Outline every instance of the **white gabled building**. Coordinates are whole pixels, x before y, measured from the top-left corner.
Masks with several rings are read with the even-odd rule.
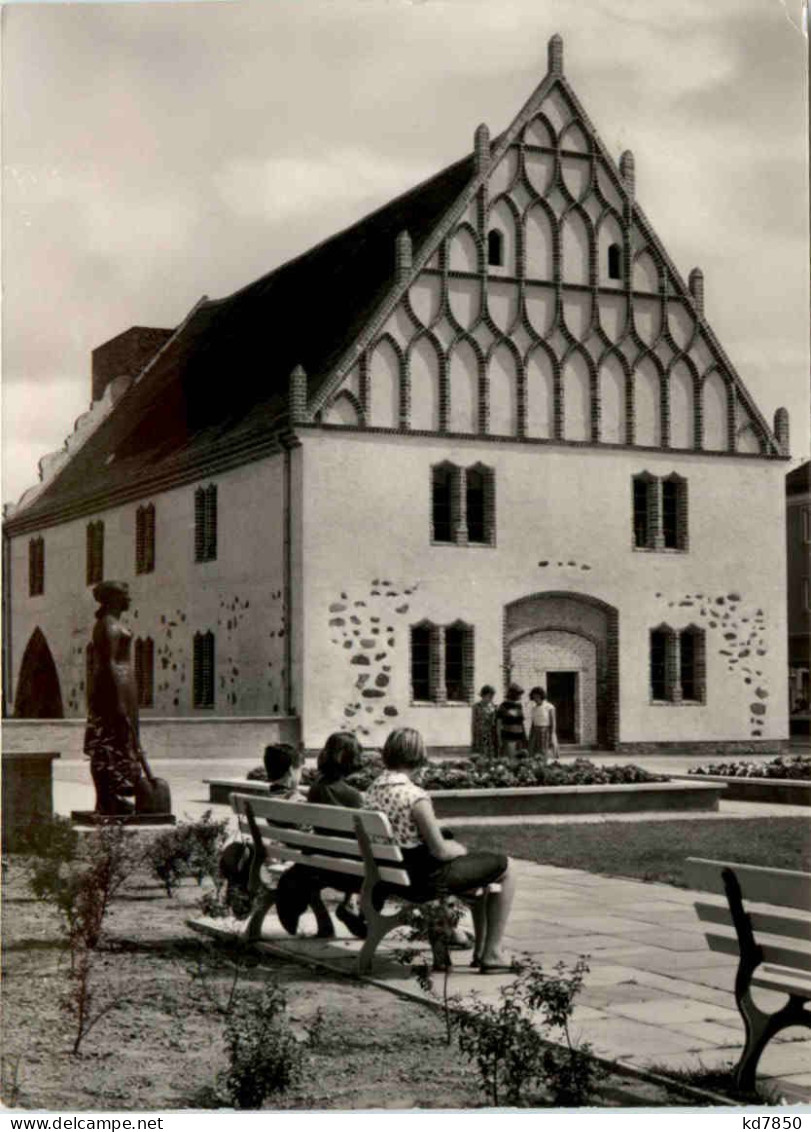
[[[296,719],[304,745],[315,748],[335,728],[356,730],[366,746],[379,743],[393,723],[417,726],[432,746],[466,746],[471,704],[481,683],[545,684],[558,709],[561,740],[638,751],[679,746],[767,750],[787,738],[784,479],[789,423],[780,409],[772,432],[709,326],[698,268],[684,282],[636,199],[633,156],[611,158],[563,73],[562,42],[552,37],[547,75],[505,132],[493,139],[479,126],[472,154],[350,228],[224,300],[202,301],[175,332],[134,329],[95,352],[97,413],[7,518],[7,700],[20,716],[84,716],[85,651],[94,612],[90,583],[103,575],[129,581],[143,718]]]

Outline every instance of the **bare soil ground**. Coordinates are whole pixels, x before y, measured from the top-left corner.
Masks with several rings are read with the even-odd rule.
[[[3,1103],[13,1107],[51,1111],[209,1109],[223,1106],[216,1079],[226,1066],[222,1010],[231,992],[232,978],[228,957],[185,927],[185,918],[197,912],[201,892],[193,882],[184,883],[172,898],[145,877],[139,877],[118,896],[109,917],[110,942],[98,955],[93,978],[95,1008],[110,1007],[75,1054],[70,1053],[76,1026],[59,1005],[66,988],[69,959],[54,910],[30,897],[21,860],[12,857],[3,878],[3,945]],[[304,1077],[299,1087],[266,1105],[267,1109],[472,1108],[484,1104],[474,1068],[446,1041],[441,1017],[429,1008],[349,978],[332,977],[300,965],[266,957],[250,959],[239,980],[236,996],[256,994],[264,981],[275,977],[288,993],[290,1020],[303,1042],[320,1008],[323,1014],[319,1040],[306,1048]],[[678,1089],[640,1082],[617,1074],[606,1080],[598,1102],[602,1107],[693,1104]]]

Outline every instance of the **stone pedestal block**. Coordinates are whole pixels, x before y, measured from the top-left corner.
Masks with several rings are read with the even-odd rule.
[[[53,815],[52,762],[61,756],[58,752],[18,752],[2,751],[2,852],[13,852],[20,849],[23,836],[33,820],[49,820]]]

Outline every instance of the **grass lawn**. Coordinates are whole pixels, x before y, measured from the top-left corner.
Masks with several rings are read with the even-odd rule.
[[[771,818],[581,823],[557,825],[466,826],[458,829],[458,838],[470,849],[498,849],[514,857],[557,866],[574,868],[601,874],[667,883],[686,888],[684,861],[690,856],[811,872],[811,823],[804,817]]]

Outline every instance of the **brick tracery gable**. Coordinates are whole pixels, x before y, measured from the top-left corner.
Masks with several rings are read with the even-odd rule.
[[[702,273],[695,268],[686,285],[636,201],[634,162],[629,152],[615,165],[562,72],[562,43],[555,36],[550,42],[549,73],[510,126],[492,145],[484,126],[476,134],[476,174],[412,261],[408,237],[398,239],[396,275],[391,294],[309,408],[316,423],[695,450],[779,454],[781,449],[704,318]],[[500,232],[495,251],[500,263],[488,263],[489,233]]]

